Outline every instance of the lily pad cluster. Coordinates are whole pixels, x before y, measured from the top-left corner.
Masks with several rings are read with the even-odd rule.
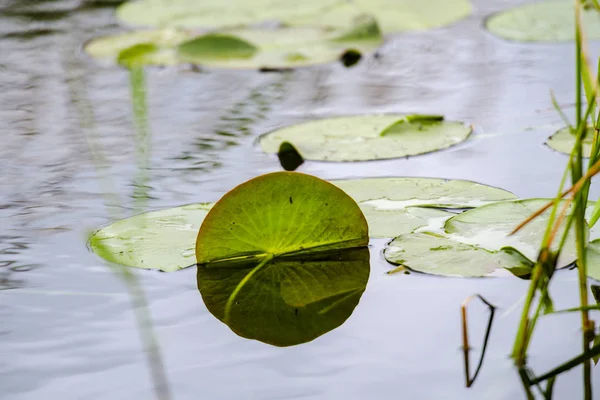
[[[282,128],[268,133],[260,137],[259,142],[263,152],[277,154],[282,143],[292,143],[304,159],[323,161],[360,161],[399,158],[423,154],[447,148],[466,140],[472,132],[472,127],[456,121],[445,121],[443,116],[427,115],[382,114],[380,115],[361,115],[330,118],[310,121]]]
[[[223,68],[272,69],[293,68],[339,60],[350,49],[360,53],[373,51],[380,46],[383,40],[376,21],[368,16],[362,16],[357,18],[348,29],[333,29],[316,26],[281,27],[269,28],[240,28],[201,33],[177,28],[166,28],[131,32],[94,39],[85,46],[86,52],[96,58],[125,65],[161,65],[165,66],[187,63]]]
[[[125,3],[117,9],[117,15],[123,22],[136,25],[160,27],[211,28],[223,28],[256,25],[274,20],[289,26],[299,26],[314,25],[341,28],[347,27],[353,19],[362,14],[373,15],[380,23],[385,33],[429,29],[443,26],[467,17],[471,12],[471,3],[467,0],[448,0],[441,2],[437,0],[355,0],[351,1],[329,0],[307,0],[300,2],[285,0],[142,0]]]
[[[551,199],[523,199],[497,202],[479,207],[454,216],[446,220],[441,229],[433,230],[423,229],[399,236],[389,243],[384,252],[386,259],[391,262],[418,271],[440,275],[461,276],[474,276],[502,275],[502,270],[508,270],[519,276],[526,276],[533,266],[545,232],[550,211],[547,211],[514,234],[510,234],[520,223],[547,203]],[[570,231],[558,261],[558,267],[566,267],[577,260],[574,233]],[[565,228],[564,223],[557,233],[560,238]],[[589,234],[592,238],[598,234],[592,229]]]
[[[430,225],[441,226],[445,220],[456,214],[446,210],[457,211],[515,197],[512,193],[496,188],[464,180],[450,180],[430,178],[392,177],[342,180],[330,182],[345,192],[357,204],[368,223],[370,238],[391,238]],[[90,248],[108,261],[137,268],[155,269],[170,272],[194,265],[196,236],[204,220],[215,203],[199,203],[145,213],[115,222],[94,232],[89,241]],[[255,205],[257,211],[269,203],[271,195],[267,196]],[[335,198],[324,207],[336,208]],[[277,193],[280,189],[271,182],[270,190]],[[295,202],[291,195],[288,201]]]

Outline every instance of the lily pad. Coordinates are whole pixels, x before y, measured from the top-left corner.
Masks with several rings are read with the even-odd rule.
[[[340,180],[333,180],[332,183],[339,187],[359,203],[368,202],[381,208],[386,208],[390,209],[412,207],[428,207],[454,209],[472,208],[498,201],[516,199],[514,194],[506,190],[466,180],[416,177],[381,177],[379,178],[371,178]]]
[[[133,48],[144,49],[136,46],[152,46],[152,51],[140,52],[131,50],[127,61],[151,65],[174,65],[179,63],[176,50],[176,46],[195,37],[192,33],[174,29],[162,29],[160,30],[150,30],[131,32],[96,38],[88,42],[84,47],[85,51],[94,58],[111,62],[118,62],[119,55],[123,56],[123,52]]]
[[[117,7],[117,17],[129,24],[162,27],[207,28],[238,27],[268,21],[280,20],[307,15],[316,15],[337,4],[340,0],[312,0],[300,2],[292,2],[288,0],[229,0],[225,1],[217,0],[144,0],[140,1],[131,1]]]
[[[600,238],[592,241],[588,244],[587,251],[587,262],[588,276],[596,280],[600,281]]]
[[[229,261],[233,259],[254,259],[263,260],[268,256],[279,257],[288,254],[304,254],[328,250],[336,250],[364,246],[368,244],[368,229],[366,220],[355,201],[338,187],[315,177],[295,172],[277,172],[260,176],[244,183],[224,195],[213,207],[203,222],[197,237],[196,248],[197,261],[202,264]]]
[[[486,26],[489,31],[496,35],[509,40],[525,42],[555,42],[570,41],[575,40],[574,0],[551,0],[526,4],[494,15],[487,19]],[[594,40],[600,39],[600,13],[592,9],[582,11],[582,19],[587,38]]]
[[[276,154],[282,142],[289,142],[295,146],[305,159],[325,161],[360,161],[398,158],[423,154],[447,148],[466,140],[472,132],[472,128],[460,122],[441,121],[424,125],[422,122],[405,122],[402,133],[382,135],[386,129],[402,120],[406,120],[406,115],[372,115],[340,117],[310,121],[282,128],[263,135],[259,141],[264,152]]]
[[[391,263],[403,266],[412,270],[430,274],[449,276],[472,277],[480,277],[493,275],[504,269],[531,269],[533,263],[514,249],[504,249],[493,251],[469,244],[458,242],[444,236],[429,232],[420,233],[412,233],[399,236],[386,246],[384,253],[385,258]]]
[[[513,194],[504,190],[468,181],[431,178],[400,177],[339,180],[330,182],[340,188],[358,203],[368,223],[370,236],[374,238],[389,238],[408,233],[420,228],[434,229],[441,228],[446,220],[456,214],[434,208],[453,209],[461,209],[479,206],[493,202],[514,198]],[[165,271],[173,271],[196,264],[193,259],[196,236],[203,220],[213,203],[208,204],[194,204],[142,214],[115,222],[93,233],[90,239],[90,248],[109,261],[138,268],[159,269]]]
[[[444,225],[445,233],[451,238],[457,241],[482,247],[486,249],[496,251],[504,247],[509,246],[516,249],[529,259],[533,260],[537,259],[539,249],[546,229],[550,209],[531,222],[514,235],[508,236],[520,223],[547,203],[551,199],[525,199],[520,200],[500,202],[491,204],[470,210],[449,219]],[[574,234],[569,234],[558,261],[559,267],[563,267],[572,263],[577,257]],[[565,226],[557,234],[560,239]],[[554,241],[554,247],[558,246],[558,241]]]
[[[476,207],[493,202],[517,198],[513,194],[505,190],[465,180],[453,180],[434,178],[400,177],[387,177],[344,180],[335,180],[331,182],[339,187],[358,202],[368,222],[371,237],[378,238],[388,238],[411,232],[418,228],[429,226],[437,227],[442,226],[445,220],[455,214],[433,208],[454,209],[462,209]]]
[[[569,127],[565,127],[550,136],[546,143],[549,147],[561,153],[570,154],[575,143],[575,135],[571,133]],[[592,151],[594,126],[588,126],[588,132],[582,142],[582,151],[584,156],[589,157]]]
[[[228,267],[199,267],[197,276],[198,280],[198,288],[208,309],[220,320],[225,323],[238,335],[278,346],[291,346],[310,341],[338,327],[351,315],[367,285],[369,274],[369,251],[366,247],[339,252],[325,252],[273,259],[267,267],[262,268],[243,284],[243,281],[257,265],[252,262],[246,262],[234,268]],[[236,304],[226,313],[228,301],[233,294]]]
[[[277,321],[277,314],[283,312],[288,322],[281,321],[283,330],[296,329],[294,321],[308,329],[315,337],[325,332],[312,326],[314,319],[309,315],[335,309],[338,299],[354,304],[362,291],[353,277],[339,287],[334,287],[326,282],[312,284],[308,287],[302,285],[310,280],[319,281],[323,274],[342,277],[346,269],[359,268],[368,260],[368,253],[344,254],[349,250],[363,248],[368,244],[368,228],[365,218],[354,200],[334,185],[312,176],[293,172],[277,172],[255,178],[231,190],[216,203],[205,218],[197,237],[196,247],[199,287],[209,311],[241,335],[279,345],[289,345],[286,339],[279,343],[276,337],[266,335],[269,328],[257,328],[252,321]],[[307,307],[315,303],[316,309],[306,310],[308,320],[300,321],[294,308]],[[247,331],[245,321],[239,328],[235,321],[240,319],[252,322]],[[209,288],[217,285],[218,289],[204,291],[205,277]],[[297,339],[298,334],[285,335]],[[231,279],[226,279],[228,269]]]
[[[144,0],[125,3],[117,9],[117,16],[127,23],[159,27],[215,28],[251,25],[269,21],[279,21],[287,24],[302,25],[318,25],[328,27],[346,27],[358,15],[366,13],[373,15],[379,21],[385,33],[436,28],[455,22],[471,14],[471,3],[467,0],[448,0],[440,2],[439,0],[355,0],[351,3],[337,0],[310,0],[299,2],[291,2],[287,0],[230,0],[226,1],[210,0]]]
[[[349,48],[361,52],[370,52],[375,50],[383,41],[376,23],[372,18],[364,17],[356,21],[356,25],[348,30],[334,30],[317,27],[284,27],[271,29],[263,28],[246,28],[215,32],[197,36],[191,33],[172,29],[128,33],[95,39],[86,45],[85,50],[94,57],[106,60],[114,60],[122,51],[134,46],[151,43],[156,47],[153,52],[143,53],[143,63],[153,65],[173,65],[183,63],[190,63],[221,68],[278,69],[293,68],[337,61]]]
[[[196,264],[195,255],[195,241],[202,222],[213,204],[190,204],[190,205],[150,212],[117,221],[93,233],[90,238],[89,245],[91,249],[106,260],[119,264],[137,268],[156,269],[168,272],[175,271]]]

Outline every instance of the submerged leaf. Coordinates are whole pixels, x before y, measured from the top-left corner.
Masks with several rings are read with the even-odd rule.
[[[550,0],[526,4],[496,14],[487,19],[486,26],[489,31],[503,38],[516,41],[529,42],[548,42],[571,41],[575,39],[574,1],[570,0]],[[587,39],[600,39],[600,14],[595,10],[590,9],[582,11],[582,19]]]
[[[181,59],[190,62],[201,63],[207,59],[211,60],[218,59],[247,59],[253,57],[258,50],[256,46],[249,42],[236,36],[224,34],[213,33],[204,35],[185,42],[178,46],[178,52]]]
[[[306,159],[328,161],[360,161],[396,158],[423,154],[447,148],[466,140],[472,132],[472,128],[462,123],[445,121],[434,124],[422,129],[422,124],[407,124],[402,135],[390,135],[382,136],[381,133],[392,124],[407,117],[402,115],[367,115],[363,116],[351,116],[332,118],[306,122],[282,128],[264,135],[260,139],[260,144],[263,150],[268,153],[276,153],[281,143],[286,141],[293,142]]]

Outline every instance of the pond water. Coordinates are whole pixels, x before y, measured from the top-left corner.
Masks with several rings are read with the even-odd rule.
[[[94,62],[82,52],[82,44],[93,37],[122,30],[114,16],[114,1],[3,1],[0,10],[0,354],[0,391],[3,399],[152,399],[152,385],[127,289],[99,257],[86,249],[89,231],[134,211],[137,168],[127,70]],[[147,69],[151,147],[147,207],[152,210],[197,202],[214,201],[237,184],[261,174],[281,170],[276,156],[262,153],[256,143],[257,135],[285,125],[311,119],[347,114],[391,112],[437,114],[475,124],[476,132],[468,142],[448,150],[408,159],[353,163],[304,162],[299,171],[327,179],[394,175],[469,179],[510,190],[522,198],[554,196],[567,157],[544,146],[545,138],[562,126],[549,98],[551,88],[570,116],[574,114],[574,44],[520,44],[503,41],[482,30],[483,17],[523,2],[475,0],[473,16],[448,27],[425,32],[392,35],[381,49],[379,58],[369,57],[351,69],[335,63],[284,73],[221,70],[199,71],[189,68]],[[371,242],[371,271],[368,286],[352,316],[340,327],[311,342],[283,349],[239,337],[208,312],[196,287],[195,267],[169,274],[135,270],[146,292],[173,399],[382,399],[524,399],[521,383],[509,357],[528,282],[514,278],[458,279],[414,274],[385,275],[391,267],[380,254],[385,239]],[[464,388],[459,307],[464,298],[477,292],[499,307],[483,369],[472,389]],[[580,352],[579,318],[576,314],[544,317],[534,336],[529,361],[537,373],[545,372]],[[560,271],[551,288],[558,309],[577,305],[576,272]],[[488,316],[486,308],[474,302],[469,311],[473,356],[478,357]],[[560,376],[554,392],[557,398],[582,398],[582,373],[578,367]],[[103,148],[106,168],[95,168],[91,149]],[[589,50],[597,56],[600,46],[596,42]]]

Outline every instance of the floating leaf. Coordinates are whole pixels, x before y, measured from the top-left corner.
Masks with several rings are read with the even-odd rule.
[[[379,201],[371,203],[390,209],[412,207],[416,206],[455,209],[474,208],[497,201],[516,199],[515,195],[502,189],[466,180],[416,177],[382,177],[380,178],[371,178],[340,180],[335,180],[331,182],[339,187],[360,203],[371,201]]]
[[[338,327],[351,315],[366,287],[369,275],[369,251],[366,247],[338,252],[324,252],[273,259],[268,265],[251,275],[247,282],[243,282],[252,272],[256,265],[252,262],[241,263],[234,268],[228,267],[198,267],[198,288],[207,307],[213,315],[226,324],[238,335],[278,346],[291,346],[310,341]],[[226,314],[228,301],[234,295],[235,303]]]
[[[229,59],[247,59],[253,57],[258,50],[256,46],[240,38],[230,35],[214,33],[201,36],[185,42],[178,46],[178,51],[180,59],[185,61],[196,62],[200,60]]]
[[[310,0],[299,2],[291,2],[287,0],[229,0],[225,1],[211,0],[143,0],[123,4],[117,10],[117,16],[125,22],[138,25],[203,28],[235,27],[277,20],[288,24],[303,25],[316,25],[341,28],[348,27],[356,17],[365,14],[373,15],[380,24],[384,33],[412,30],[421,30],[440,27],[457,21],[471,14],[471,3],[467,0],[356,0],[351,3],[337,0]]]
[[[376,20],[371,15],[359,15],[353,22],[353,26],[349,30],[332,39],[334,41],[347,42],[351,42],[367,40],[371,40],[380,41],[382,38],[382,33]]]
[[[365,246],[368,242],[368,230],[367,223],[356,202],[339,188],[327,182],[312,176],[293,172],[277,172],[257,177],[235,188],[223,196],[211,209],[204,221],[198,234],[196,249],[196,255],[198,263],[224,262],[239,258],[263,259],[269,255],[277,257],[292,253],[298,254]]]
[[[531,269],[532,263],[525,257],[512,249],[508,251],[502,250],[492,251],[472,245],[458,242],[438,234],[427,232],[412,233],[399,236],[386,246],[384,253],[385,258],[391,263],[401,265],[415,271],[436,275],[470,277],[480,277],[492,275],[502,269]]]
[[[148,50],[150,45],[155,46],[152,51],[144,51],[142,59],[143,64],[156,65],[174,65],[179,62],[176,50],[176,46],[185,41],[193,38],[193,34],[189,32],[185,32],[173,29],[162,29],[160,30],[130,32],[114,35],[96,38],[88,42],[84,47],[85,51],[93,57],[99,59],[113,62],[118,61],[119,56],[123,57],[122,52],[132,49],[130,55],[125,58],[129,58],[133,55],[139,55],[138,50]],[[136,48],[139,44],[147,47]]]
[[[351,2],[339,2],[336,7],[330,7],[326,10],[317,14],[286,19],[286,22],[294,24],[312,24],[329,25],[338,27],[347,25],[349,21],[361,14],[368,14],[373,16],[378,22],[383,32],[387,34],[392,32],[425,30],[444,26],[460,20],[468,16],[471,12],[471,3],[467,0],[448,0],[444,1],[434,0],[355,0]]]
[[[505,39],[524,42],[550,42],[571,41],[575,39],[574,1],[570,0],[552,0],[527,4],[493,15],[487,19],[486,26],[489,31]],[[600,39],[600,15],[596,10],[582,10],[582,20],[587,39]]]
[[[293,68],[337,61],[350,48],[363,53],[374,51],[382,42],[381,38],[370,40],[358,39],[354,41],[336,41],[340,31],[315,27],[283,27],[276,29],[234,29],[194,37],[189,33],[173,33],[173,29],[146,32],[142,34],[137,32],[95,39],[84,48],[91,56],[103,59],[115,59],[120,51],[140,43],[154,43],[158,50],[143,57],[147,64],[160,65],[173,65],[179,63],[191,63],[222,68],[244,68],[270,70]],[[157,42],[149,40],[156,36]]]
[[[570,154],[572,150],[576,140],[575,136],[568,127],[565,127],[550,136],[546,143],[551,148],[564,154]],[[587,157],[591,154],[593,142],[593,137],[594,127],[590,125],[587,130],[587,133],[582,142],[582,151],[584,156]]]
[[[364,214],[369,226],[370,236],[374,238],[391,238],[404,233],[409,233],[419,228],[430,226],[434,229],[442,226],[446,220],[455,214],[448,212],[431,208],[412,207],[406,208],[380,208],[375,205],[364,203],[359,205]]]
[[[396,134],[381,136],[382,132],[391,125],[407,117],[402,115],[366,115],[364,116],[353,116],[339,117],[306,122],[282,128],[264,135],[260,139],[260,144],[263,150],[268,153],[276,153],[281,143],[286,141],[294,143],[305,159],[328,161],[359,161],[397,158],[422,154],[447,148],[466,140],[471,133],[472,128],[459,122],[449,122],[445,121],[431,126],[426,129],[420,129],[420,125],[407,124],[408,128],[401,134]]]
[[[600,239],[596,239],[588,243],[587,250],[587,275],[592,278],[596,280],[600,281]]]
[[[287,0],[182,0],[144,0],[140,1],[130,1],[117,8],[117,17],[129,24],[162,27],[212,28],[231,27],[251,25],[266,21],[280,20],[287,18],[298,16],[319,14],[328,8],[335,6],[340,0],[313,0],[298,2],[291,2]]]
[[[513,235],[508,236],[520,223],[547,203],[551,199],[526,199],[520,200],[499,202],[476,208],[450,218],[445,224],[445,233],[455,240],[493,250],[499,250],[507,245],[513,247],[530,259],[536,260],[546,228],[550,210],[548,210],[525,226],[518,232]],[[577,259],[574,234],[570,233],[563,248],[557,266],[565,266]],[[555,240],[552,249],[556,248],[564,230],[564,220],[563,228],[558,231],[557,235],[559,239]]]
[[[175,271],[196,264],[195,255],[195,240],[201,224],[213,204],[191,204],[185,206],[145,213],[117,221],[93,233],[90,238],[89,245],[92,250],[108,261],[132,267],[161,270],[167,272]]]
[[[315,302],[315,309],[302,309],[308,319],[299,323],[308,327],[315,322],[311,314],[336,310],[335,303],[346,299],[354,306],[358,299],[353,299],[364,290],[354,277],[338,287],[325,282],[313,282],[308,288],[303,284],[329,273],[342,278],[345,269],[355,268],[364,269],[363,263],[368,263],[368,252],[344,254],[343,250],[363,248],[368,244],[368,228],[365,218],[354,200],[334,185],[311,176],[292,172],[278,172],[257,177],[235,188],[223,196],[213,207],[204,220],[197,237],[196,247],[199,287],[209,310],[239,334],[278,345],[290,345],[303,333],[287,335],[282,339],[270,336],[271,328],[254,328],[252,321],[266,320],[276,322],[278,313],[283,312],[286,317],[281,322],[280,330],[298,329],[293,324],[295,312],[300,313],[300,309],[292,312],[292,308],[310,307]],[[313,327],[310,331],[311,339],[325,332]],[[336,326],[350,314],[339,311],[345,318],[334,318]],[[218,289],[204,291],[219,284]],[[226,279],[228,270],[232,279]],[[248,316],[252,326],[247,327]],[[241,320],[241,328],[236,324]]]
[[[370,237],[394,237],[426,226],[441,227],[444,221],[455,214],[431,208],[458,209],[471,208],[497,201],[516,198],[513,194],[504,190],[464,180],[452,180],[433,178],[399,177],[373,178],[331,181],[342,189],[358,202],[369,224]]]
[[[332,183],[343,190],[357,202],[368,222],[371,237],[390,238],[424,227],[431,229],[441,228],[446,220],[455,214],[433,208],[460,209],[474,207],[496,201],[514,198],[512,194],[504,190],[468,181],[430,178],[397,177],[395,178],[371,178],[333,181]],[[110,261],[134,267],[173,271],[193,265],[194,246],[198,230],[207,212],[213,204],[194,204],[142,214],[116,222],[95,232],[90,238],[90,247],[98,254]]]

